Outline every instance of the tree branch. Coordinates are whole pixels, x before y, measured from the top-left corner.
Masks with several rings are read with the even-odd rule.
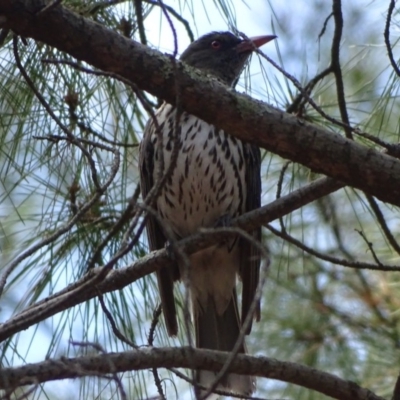
[[[121,289],[139,279],[153,272],[162,267],[168,267],[173,261],[169,258],[167,250],[158,250],[125,268],[109,271],[106,277],[96,285],[88,285],[88,280],[95,280],[97,275],[102,273],[104,267],[95,268],[80,280],[70,285],[63,290],[31,306],[4,323],[0,325],[0,343],[14,334],[57,313],[84,302],[105,293]],[[327,178],[322,178],[304,187],[286,195],[263,207],[245,214],[232,221],[232,226],[248,231],[254,230],[255,228],[268,223],[317,199],[341,188],[342,184]],[[177,243],[183,253],[189,254],[214,244],[222,235],[225,239],[228,233],[211,233],[194,235]],[[85,285],[85,290],[80,289]]]
[[[99,295],[121,289],[141,278],[154,272],[160,268],[170,266],[173,261],[169,257],[167,251],[163,249],[151,253],[127,267],[109,271],[106,277],[95,285],[88,285],[89,280],[97,281],[96,276],[102,273],[104,267],[94,268],[86,276],[70,285],[61,291],[34,304],[0,325],[0,343],[13,335],[60,312],[89,300]],[[297,190],[263,207],[245,214],[232,221],[232,226],[248,231],[254,230],[258,226],[267,224],[317,199],[335,191],[342,187],[341,183],[334,181],[329,178],[322,178],[302,188]],[[198,251],[209,246],[222,239],[226,239],[228,233],[213,233],[208,232],[194,235],[176,243],[182,253],[189,254]],[[388,266],[381,267],[376,266],[375,270],[391,270]],[[351,267],[357,267],[356,263],[347,264],[343,259],[342,264]],[[399,267],[393,267],[392,271],[398,271]],[[372,264],[367,268],[372,269]]]
[[[176,63],[176,70],[170,57],[148,48],[81,16],[77,15],[60,5],[40,15],[37,13],[47,4],[42,0],[1,0],[0,13],[5,21],[2,27],[10,29],[19,34],[45,43],[105,71],[116,73],[137,84],[139,88],[145,90],[174,104],[176,97],[176,78],[180,83],[180,87],[185,89],[180,94],[180,99],[183,109],[225,130],[234,136],[253,143],[283,157],[302,164],[317,172],[330,176],[346,184],[362,190],[388,203],[400,205],[400,161],[377,151],[346,139],[342,136],[275,109],[262,102],[254,100],[248,96],[236,93],[218,82],[180,63]]]
[[[73,358],[63,358],[56,360],[47,360],[43,362],[14,368],[3,368],[0,377],[0,389],[7,389],[34,383],[40,383],[54,380],[75,378],[85,376],[96,376],[105,374],[153,368],[187,368],[196,369],[201,368],[213,371],[220,371],[230,353],[185,347],[180,348],[145,348],[119,353],[102,354]],[[311,389],[340,400],[382,400],[384,399],[353,382],[342,379],[334,375],[302,365],[290,362],[285,362],[265,357],[256,357],[240,354],[231,363],[229,371],[239,374],[257,376],[279,380]]]

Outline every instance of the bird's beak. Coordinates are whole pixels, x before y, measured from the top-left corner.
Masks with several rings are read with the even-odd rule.
[[[273,40],[278,37],[275,35],[263,35],[265,36],[260,36],[252,37],[248,39],[246,39],[239,43],[236,47],[237,52],[239,53],[252,51]]]

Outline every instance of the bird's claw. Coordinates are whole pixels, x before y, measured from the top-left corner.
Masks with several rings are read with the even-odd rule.
[[[214,228],[228,228],[232,227],[232,223],[233,219],[231,215],[227,213],[218,218],[215,224],[214,223]],[[228,239],[224,240],[221,244],[227,246],[229,252],[232,250],[237,240],[237,237],[232,240],[233,239]]]
[[[175,260],[176,259],[175,255],[175,251],[174,251],[172,243],[170,241],[166,241],[165,244],[165,249],[167,253],[167,255],[171,260]]]
[[[231,227],[233,219],[231,215],[227,213],[218,218],[215,224],[214,225],[215,228],[224,228]]]

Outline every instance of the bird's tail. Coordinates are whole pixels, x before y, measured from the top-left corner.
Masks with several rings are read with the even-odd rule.
[[[237,306],[236,293],[233,293],[232,299],[224,312],[219,316],[215,305],[213,299],[209,296],[206,307],[195,310],[196,347],[201,348],[230,352],[235,345],[240,333],[240,327]],[[227,374],[220,382],[216,388],[237,394],[250,396],[253,392],[255,387],[255,381],[253,377],[249,376],[233,374]],[[197,380],[199,384],[205,387],[210,387],[215,380],[217,373],[209,371],[198,371],[197,376]],[[245,345],[243,342],[239,351],[241,353],[246,353]],[[199,394],[205,394],[202,390]]]

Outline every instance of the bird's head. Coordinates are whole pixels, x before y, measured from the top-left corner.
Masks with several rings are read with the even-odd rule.
[[[181,60],[192,66],[205,71],[217,77],[231,86],[239,76],[251,54],[255,49],[276,38],[275,35],[260,36],[247,39],[243,39],[236,36],[230,32],[212,32],[201,37],[192,43],[181,55]]]

